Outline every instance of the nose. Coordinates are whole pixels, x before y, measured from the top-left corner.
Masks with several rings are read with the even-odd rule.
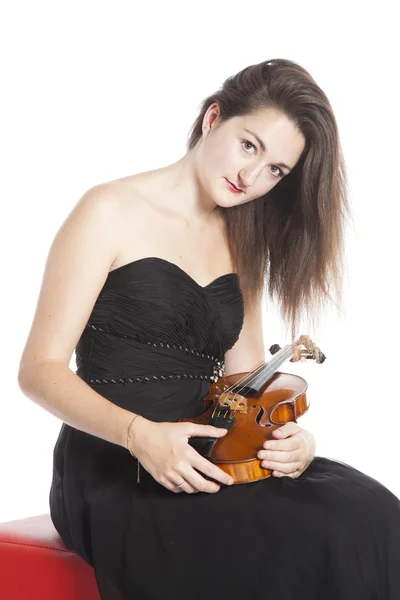
[[[263,169],[263,165],[255,165],[251,166],[249,165],[242,169],[239,173],[240,179],[243,183],[245,187],[249,187],[254,185],[258,178],[260,173]]]

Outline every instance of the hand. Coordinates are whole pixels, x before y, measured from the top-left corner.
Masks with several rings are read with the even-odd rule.
[[[193,436],[203,436],[219,438],[227,433],[227,429],[187,422],[177,423],[157,423],[139,416],[132,427],[132,439],[130,447],[142,465],[153,477],[157,482],[175,493],[183,492],[190,493],[195,493],[199,491],[211,493],[219,491],[220,485],[204,478],[195,469],[224,484],[230,485],[234,481],[231,477],[210,461],[202,456],[188,443],[188,439]]]
[[[257,453],[257,458],[262,459],[261,466],[270,469],[275,477],[289,476],[295,478],[305,471],[314,458],[316,447],[314,436],[308,431],[303,429],[295,422],[289,422],[272,432],[277,439],[264,442],[263,449]]]

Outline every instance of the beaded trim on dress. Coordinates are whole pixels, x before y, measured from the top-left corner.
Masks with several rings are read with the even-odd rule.
[[[215,383],[218,379],[224,375],[225,362],[212,355],[179,345],[163,342],[153,342],[141,339],[139,336],[120,335],[125,338],[132,339],[151,346],[185,351],[186,353],[195,355],[212,361],[212,375],[206,374],[188,373],[180,374],[156,375],[139,377],[117,378],[106,379],[104,378],[88,379],[91,384],[116,384],[121,383],[125,385],[136,382],[147,383],[158,381],[165,381],[171,379],[191,379],[208,380]],[[92,329],[114,334],[114,332],[103,328],[97,327],[89,322],[86,326]]]

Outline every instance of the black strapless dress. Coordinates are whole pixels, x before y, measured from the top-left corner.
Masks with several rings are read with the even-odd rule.
[[[298,479],[282,477],[242,485],[222,486],[218,493],[174,494],[158,483],[141,467],[141,482],[137,483],[136,460],[122,447],[83,432],[63,423],[54,450],[53,475],[49,501],[52,520],[64,543],[94,567],[102,600],[396,600],[400,600],[400,500],[379,482],[344,463],[318,456]],[[110,272],[98,297],[86,327],[76,347],[77,374],[98,393],[122,407],[159,422],[194,416],[203,412],[203,398],[222,367],[225,352],[235,344],[243,323],[243,299],[237,274],[225,274],[203,288],[178,266],[160,258],[150,257],[129,263]]]

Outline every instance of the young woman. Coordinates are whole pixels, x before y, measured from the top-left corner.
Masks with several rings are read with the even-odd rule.
[[[50,503],[52,521],[66,545],[94,567],[102,600],[219,599],[396,600],[400,598],[400,501],[382,484],[346,464],[316,456],[313,434],[290,422],[280,428],[271,443],[258,452],[263,466],[272,470],[272,478],[236,486],[220,468],[196,452],[188,440],[193,436],[222,437],[227,430],[177,421],[201,414],[209,386],[221,375],[249,371],[265,360],[260,306],[264,287],[279,303],[293,334],[303,309],[314,315],[324,299],[341,290],[344,218],[348,209],[345,171],[336,121],[327,97],[307,71],[293,61],[277,59],[250,66],[226,80],[219,91],[205,99],[191,131],[185,156],[171,165],[96,186],[85,193],[58,232],[50,250],[34,320],[21,361],[19,381],[24,393],[63,421],[55,448]],[[76,348],[77,373],[69,370],[70,357]]]

